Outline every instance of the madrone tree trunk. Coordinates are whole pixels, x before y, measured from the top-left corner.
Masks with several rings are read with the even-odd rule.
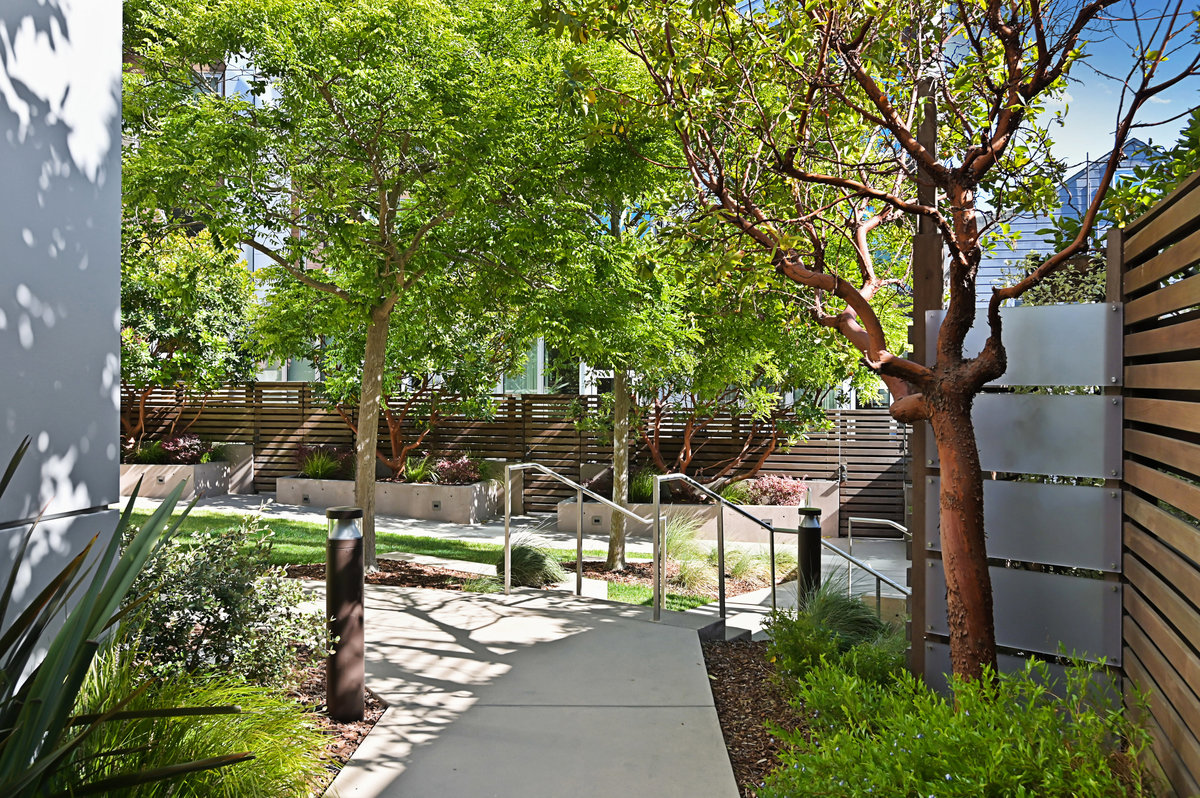
[[[363,511],[362,528],[365,566],[369,571],[377,567],[375,540],[375,468],[382,390],[382,378],[391,313],[395,303],[395,296],[382,304],[371,309],[368,322],[358,414],[358,426],[355,438],[355,502]]]
[[[955,675],[975,680],[981,677],[984,666],[997,667],[992,594],[985,544],[983,509],[983,481],[971,412],[974,392],[966,391],[932,397],[930,418],[940,463],[939,519],[945,579],[952,670]]]
[[[627,372],[621,369],[614,369],[613,392],[614,397],[613,410],[613,502],[625,508],[628,503],[630,431],[630,395]],[[625,570],[626,517],[621,513],[612,510],[611,528],[606,564],[609,570]]]

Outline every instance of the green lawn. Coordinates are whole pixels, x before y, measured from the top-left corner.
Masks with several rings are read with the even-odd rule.
[[[652,601],[652,591],[650,587],[641,585],[609,582],[607,596],[609,600],[639,605],[650,606]],[[668,592],[665,596],[665,608],[669,610],[683,611],[711,603],[712,599],[702,596],[673,594]]]
[[[376,548],[379,552],[400,551],[415,554],[490,564],[495,562],[504,549],[500,544],[388,533],[377,533]],[[266,526],[274,532],[271,562],[278,565],[321,563],[325,562],[326,527],[322,524],[271,518],[266,518]],[[196,533],[233,527],[240,524],[243,516],[232,513],[193,511],[183,522],[181,530],[184,540],[195,540]],[[575,549],[552,549],[564,561],[575,559]],[[150,513],[134,512],[132,521],[139,525],[148,519]],[[584,550],[585,557],[602,557],[606,553],[598,550]],[[631,552],[630,559],[649,559],[650,555]]]

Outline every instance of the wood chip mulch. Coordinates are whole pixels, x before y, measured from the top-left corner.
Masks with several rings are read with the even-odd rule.
[[[380,560],[378,562],[378,570],[365,574],[365,581],[369,584],[456,590],[461,590],[463,582],[477,578],[480,575],[428,565],[422,565],[401,560]],[[325,576],[325,564],[320,564],[286,565],[286,569],[288,577],[324,581]]]
[[[329,740],[325,747],[327,760],[325,777],[313,786],[313,796],[323,795],[341,767],[347,762],[382,715],[387,706],[368,690],[364,690],[365,713],[362,721],[342,723],[332,720],[326,713],[325,659],[317,659],[301,673],[298,685],[288,691],[287,695],[311,710],[314,725],[329,736]]]
[[[756,798],[765,776],[780,766],[779,754],[784,746],[765,727],[765,722],[770,721],[787,730],[796,730],[804,725],[788,702],[785,691],[778,681],[775,669],[768,659],[765,642],[736,641],[732,642],[710,642],[702,644],[715,704],[737,783],[743,798]]]

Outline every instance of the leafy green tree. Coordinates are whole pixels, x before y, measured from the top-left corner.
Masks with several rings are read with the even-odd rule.
[[[1115,1],[1002,3],[997,0],[951,4],[921,0],[855,3],[772,0],[747,4],[726,0],[654,0],[637,4],[604,0],[545,0],[539,16],[545,26],[583,42],[599,37],[614,41],[644,66],[651,91],[626,96],[616,124],[628,128],[666,123],[676,132],[683,166],[695,187],[694,235],[725,244],[749,267],[781,278],[806,297],[815,318],[854,345],[892,391],[891,415],[902,422],[930,421],[941,462],[940,532],[944,548],[952,666],[956,675],[976,679],[997,661],[983,520],[983,485],[971,413],[973,398],[1007,368],[999,308],[1070,262],[1084,248],[1131,128],[1153,96],[1198,74],[1200,60],[1194,49],[1197,19],[1180,0],[1169,4],[1153,25],[1144,26],[1115,128],[1114,145],[1094,201],[1083,214],[1078,234],[1020,282],[993,292],[988,311],[989,336],[982,352],[965,353],[962,344],[975,319],[977,273],[984,248],[1010,210],[1048,210],[1056,201],[1055,180],[1062,166],[1050,156],[1048,101],[1057,99]],[[904,345],[880,319],[880,307],[898,302],[913,278],[901,261],[884,257],[873,241],[899,223],[939,240],[948,260],[948,308],[927,365],[902,356]],[[943,281],[943,261],[936,256],[914,262],[935,285]],[[851,247],[852,259],[830,259],[834,242]],[[979,197],[987,196],[995,214],[983,214]]]
[[[356,502],[363,507],[368,565],[374,564],[374,467],[388,340],[394,313],[413,295],[453,273],[455,284],[481,286],[470,295],[490,298],[487,307],[513,301],[534,269],[570,264],[576,207],[559,189],[571,183],[583,137],[571,116],[560,113],[563,47],[530,31],[527,6],[486,0],[316,0],[304,4],[275,0],[231,0],[199,6],[182,0],[140,0],[127,6],[127,46],[137,53],[126,76],[126,124],[138,147],[126,170],[126,201],[145,208],[180,208],[223,240],[242,243],[273,263],[278,278],[297,282],[324,294],[321,312],[342,315],[363,331],[362,380],[356,417]]]
[[[519,308],[483,297],[468,298],[469,287],[429,281],[422,291],[409,293],[398,304],[391,318],[382,378],[381,412],[388,431],[388,448],[378,444],[375,459],[396,478],[404,477],[408,459],[446,415],[454,414],[480,418],[492,415],[494,390],[505,372],[511,370],[528,346],[528,322]],[[269,358],[299,357],[311,361],[319,370],[318,395],[338,412],[355,435],[358,427],[354,415],[362,385],[365,339],[363,327],[354,318],[326,312],[324,294],[290,279],[273,279],[253,322],[260,353]],[[468,315],[462,312],[463,305],[473,309]]]
[[[237,249],[221,246],[208,232],[191,233],[177,230],[160,237],[150,234],[148,227],[128,222],[124,225],[121,294],[121,365],[123,382],[135,390],[136,405],[121,418],[125,449],[136,449],[146,432],[147,418],[146,400],[155,389],[177,388],[182,396],[170,428],[172,434],[185,432],[191,421],[181,427],[188,397],[210,391],[224,383],[245,381],[254,375],[254,363],[246,348],[249,310],[253,302],[253,284]]]

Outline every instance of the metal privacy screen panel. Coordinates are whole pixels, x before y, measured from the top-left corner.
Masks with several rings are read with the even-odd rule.
[[[1009,357],[1006,373],[990,384],[998,386],[1116,386],[1122,383],[1122,341],[1123,307],[1118,303],[1001,308],[1003,339]],[[972,358],[983,348],[989,333],[985,311],[980,311],[964,343],[964,355]],[[945,314],[944,310],[926,312],[927,340],[934,342]]]
[[[996,641],[1000,646],[1030,653],[1057,655],[1062,647],[1067,654],[1091,660],[1105,659],[1109,664],[1120,665],[1122,656],[1121,630],[1122,586],[1116,582],[1061,574],[1050,574],[992,566],[989,570],[993,586]],[[929,560],[926,569],[927,632],[948,635],[945,579],[941,561]]]
[[[1121,497],[1118,491],[1101,487],[994,481],[984,481],[984,507],[988,557],[1115,572],[1121,569]],[[938,512],[939,477],[928,477],[925,482],[927,506],[931,508],[925,519],[927,548],[940,552],[941,546]]]

